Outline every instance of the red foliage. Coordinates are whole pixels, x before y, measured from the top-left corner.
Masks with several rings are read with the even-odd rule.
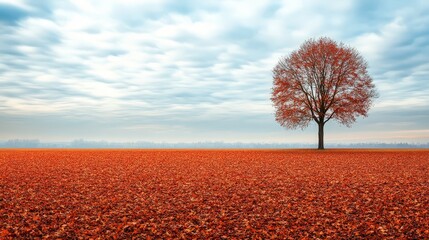
[[[1,150],[0,155],[0,239],[29,238],[129,238],[133,237],[186,238],[295,238],[392,238],[429,239],[429,151],[331,150],[320,152],[309,150],[68,150]]]
[[[283,126],[294,128],[300,126],[305,127],[310,120],[325,122],[332,118],[344,124],[348,125],[355,121],[357,116],[366,116],[373,98],[377,95],[371,78],[368,74],[366,63],[356,50],[345,46],[327,38],[322,38],[316,41],[312,39],[305,42],[298,51],[292,52],[290,56],[281,59],[274,69],[274,86],[272,96],[272,100],[277,109],[276,119]]]

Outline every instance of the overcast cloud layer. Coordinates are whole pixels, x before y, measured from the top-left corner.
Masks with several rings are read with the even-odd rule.
[[[272,69],[280,57],[288,54],[308,38],[329,37],[356,48],[368,62],[370,71],[380,95],[366,119],[360,118],[350,129],[333,122],[327,123],[326,142],[429,142],[429,13],[429,1],[276,1],[180,1],[154,0],[134,1],[130,0],[112,1],[79,0],[67,1],[0,0],[0,139],[23,138],[35,138],[46,141],[60,141],[84,138],[89,140],[190,142],[203,141],[280,142],[316,142],[316,127],[312,126],[305,130],[290,131],[280,127],[274,120],[274,110],[269,99],[272,85]]]

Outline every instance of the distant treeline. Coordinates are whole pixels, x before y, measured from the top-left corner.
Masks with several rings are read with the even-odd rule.
[[[90,141],[81,139],[68,142],[42,142],[39,140],[16,139],[0,142],[0,148],[156,148],[160,149],[167,148],[211,148],[215,149],[230,148],[257,148],[261,149],[265,148],[272,149],[295,148],[317,148],[316,144],[298,143],[247,143],[235,142],[231,143],[223,142],[208,142],[180,143],[148,142],[149,141],[128,142],[119,142],[97,141]],[[359,143],[341,144],[330,143],[326,144],[326,148],[429,148],[429,143]]]

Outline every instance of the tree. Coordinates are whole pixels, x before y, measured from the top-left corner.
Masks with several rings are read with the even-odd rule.
[[[290,129],[305,128],[313,119],[318,125],[318,149],[324,149],[324,126],[329,120],[334,119],[340,123],[350,127],[359,115],[366,117],[373,100],[378,96],[372,80],[367,71],[367,63],[354,48],[349,47],[325,37],[317,40],[311,39],[303,43],[297,51],[293,51],[289,56],[281,58],[273,70],[273,86],[271,99],[276,110],[275,119],[280,125]]]

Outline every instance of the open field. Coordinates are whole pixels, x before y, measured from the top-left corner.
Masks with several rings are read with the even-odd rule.
[[[243,238],[256,237],[265,238],[354,238],[429,238],[429,150],[328,150],[324,151],[308,150],[0,150],[0,239],[41,237],[52,238],[94,238],[144,236],[170,238]]]

